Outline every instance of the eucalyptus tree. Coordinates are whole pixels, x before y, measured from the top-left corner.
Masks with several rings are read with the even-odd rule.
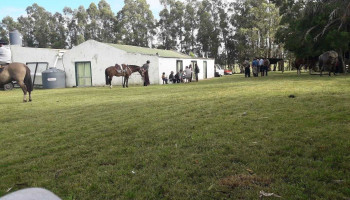
[[[220,20],[219,25],[221,32],[221,41],[223,44],[221,59],[219,61],[220,64],[231,65],[235,63],[230,61],[228,54],[229,56],[229,42],[230,36],[232,31],[229,25],[229,21],[230,21],[228,12],[229,12],[228,4],[224,3],[222,5],[218,7],[218,12],[219,18]]]
[[[57,12],[51,17],[49,24],[50,28],[50,30],[49,37],[51,45],[52,48],[56,48],[61,49],[66,48],[66,34],[67,30],[65,26],[65,20],[62,14]]]
[[[67,29],[67,35],[66,33],[68,47],[71,48],[85,41],[84,34],[86,22],[86,12],[83,6],[80,6],[78,10],[72,10],[71,8],[67,7],[63,8],[64,18],[65,20],[67,24],[66,23]]]
[[[178,41],[177,44],[177,49],[183,52],[183,45],[184,27],[184,21],[185,5],[182,1],[178,1],[178,0],[174,2],[173,3],[170,12],[170,16],[173,20],[172,31],[172,37]]]
[[[28,46],[33,46],[45,48],[50,47],[51,44],[49,38],[46,34],[51,32],[50,28],[49,23],[51,19],[52,15],[42,7],[35,3],[33,5],[26,8],[26,12],[27,14],[28,15],[19,17],[18,20],[20,31],[21,32],[23,36],[24,44]]]
[[[185,28],[184,35],[184,41],[183,50],[187,53],[194,52],[197,47],[196,38],[195,32],[198,31],[198,19],[197,15],[198,3],[196,0],[187,0],[187,3],[185,8],[184,21],[184,30]]]
[[[174,25],[173,17],[170,16],[170,13],[167,7],[168,6],[164,6],[164,9],[160,11],[159,16],[160,18],[157,24],[158,30],[159,28],[158,37],[161,41],[162,45],[159,47],[157,48],[168,49],[174,49],[176,46],[176,36],[175,39],[171,36],[173,36],[172,31],[173,33],[173,23]]]
[[[91,3],[89,6],[89,8],[87,10],[88,19],[88,23],[86,26],[85,32],[85,36],[86,40],[91,39],[99,41],[101,41],[100,39],[101,31],[102,27],[100,26],[99,25],[100,18],[98,17],[100,16],[99,11],[95,3]]]
[[[275,36],[280,20],[280,16],[278,10],[274,4],[266,0],[249,0],[245,1],[239,1],[234,3],[235,13],[232,17],[231,23],[235,28],[235,37],[237,41],[236,49],[238,49],[239,57],[242,61],[245,57],[250,57],[260,56],[269,57],[276,54],[278,47],[275,41]]]
[[[158,36],[162,43],[161,48],[168,49],[172,49],[182,51],[184,28],[184,10],[185,8],[184,3],[178,0],[160,0],[161,4],[165,7],[161,10],[159,14],[160,18],[157,24],[158,30]]]
[[[116,22],[116,20],[114,16],[114,14],[110,6],[105,0],[101,0],[98,4],[98,8],[99,12],[98,11],[99,17],[99,25],[101,29],[100,30],[100,36],[99,41],[107,42],[111,42],[115,41],[115,37],[114,26]]]
[[[149,4],[147,4],[146,0],[124,0],[124,6],[121,11],[118,12],[117,17],[118,23],[116,27],[120,32],[119,37],[125,44],[146,47],[151,46],[153,39],[154,34],[155,36],[155,20],[151,10]]]
[[[214,49],[216,48],[212,48],[213,43],[213,39],[217,36],[218,36],[217,30],[213,23],[212,12],[212,3],[207,0],[203,0],[199,5],[199,10],[198,8],[197,14],[199,19],[198,24],[198,29],[197,40],[200,45],[199,50],[203,55],[210,56],[214,56],[208,54],[215,54],[218,52],[211,52],[216,50]]]

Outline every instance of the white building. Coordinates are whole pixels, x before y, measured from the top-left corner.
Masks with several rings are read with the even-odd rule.
[[[200,70],[199,77],[200,80],[214,77],[214,59],[203,58],[193,58],[187,55],[175,51],[147,48],[125,45],[101,43],[93,40],[89,40],[69,50],[46,49],[40,48],[32,48],[16,46],[11,46],[12,54],[12,62],[18,62],[27,63],[34,75],[36,69],[37,76],[35,81],[36,85],[41,83],[41,72],[50,67],[55,67],[66,72],[66,87],[85,86],[102,86],[106,85],[105,78],[105,69],[116,64],[125,64],[142,66],[149,59],[150,63],[149,75],[151,84],[162,84],[161,76],[164,71],[168,77],[171,71],[175,73],[186,66],[197,64]],[[139,73],[133,73],[129,80],[129,85],[136,84],[142,85],[142,80]],[[114,77],[112,85],[121,85],[121,77]]]

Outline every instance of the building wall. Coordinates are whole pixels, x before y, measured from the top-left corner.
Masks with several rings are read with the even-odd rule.
[[[66,87],[72,87],[76,86],[76,72],[75,66],[76,62],[91,62],[92,86],[105,86],[105,69],[116,64],[129,64],[142,66],[148,60],[150,60],[149,76],[151,84],[162,84],[162,80],[161,78],[162,72],[165,72],[168,77],[171,71],[176,72],[176,60],[183,60],[183,67],[190,65],[192,61],[196,61],[200,69],[199,79],[203,79],[203,61],[207,61],[207,78],[211,78],[214,77],[214,59],[191,59],[169,58],[164,58],[153,55],[148,55],[132,53],[128,53],[106,44],[98,42],[93,40],[89,40],[70,50],[63,50],[65,52],[62,59],[57,59],[56,68],[66,71]],[[25,63],[30,62],[48,62],[50,67],[54,67],[55,62],[59,51],[63,51],[56,49],[32,48],[17,46],[11,46],[12,56],[12,61]],[[138,72],[134,72],[129,79],[129,85],[142,85],[143,81]],[[122,86],[122,77],[113,77],[112,85]]]
[[[23,63],[34,62],[47,62],[49,63],[48,67],[54,67],[55,62],[59,51],[67,51],[65,50],[55,49],[35,48],[23,47],[16,45],[11,45],[12,58],[12,62],[19,62]],[[62,68],[63,64],[62,59],[58,59],[56,66],[58,68]]]
[[[196,61],[198,66],[200,70],[200,72],[198,76],[200,80],[204,79],[204,71],[203,69],[205,60],[207,63],[207,78],[213,78],[214,76],[214,60],[212,59],[191,59],[173,58],[159,58],[159,73],[158,75],[159,79],[158,84],[162,84],[162,80],[161,77],[164,71],[168,78],[172,70],[173,71],[175,75],[176,73],[177,61],[179,60],[183,61],[183,69],[185,69],[185,67],[190,65],[192,61]],[[194,72],[194,67],[193,70]]]
[[[137,65],[142,66],[148,60],[150,60],[152,66],[158,66],[158,57],[150,55],[150,56],[139,54],[131,54],[113,47],[109,45],[92,40],[89,40],[72,49],[64,55],[64,64],[67,77],[66,83],[67,87],[71,87],[76,86],[76,81],[75,62],[91,62],[92,84],[94,86],[105,86],[105,69],[110,66],[114,66],[116,63],[120,65],[123,64]],[[130,76],[129,81],[129,85],[142,85],[143,83],[141,75],[137,71]],[[149,74],[151,83],[155,83],[157,80],[154,74],[158,74],[158,68],[150,67]],[[122,85],[122,77],[113,77],[112,85]]]

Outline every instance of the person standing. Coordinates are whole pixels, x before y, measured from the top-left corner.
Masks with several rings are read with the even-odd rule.
[[[195,74],[196,82],[198,82],[198,75],[200,71],[199,72],[199,68],[197,64],[195,64]]]
[[[245,59],[244,63],[243,64],[245,68],[245,75],[246,79],[248,77],[250,77],[250,64],[248,59]]]
[[[265,58],[264,63],[264,68],[263,75],[265,72],[266,77],[268,75],[268,71],[270,64],[270,63],[269,59]]]
[[[189,68],[191,72],[191,76],[189,80],[189,82],[192,82],[193,75],[192,71],[193,73],[193,69],[191,64],[190,63]]]
[[[263,68],[264,63],[264,59],[262,58],[260,58],[258,65],[258,73],[261,72],[261,76],[263,76],[263,70],[264,66]]]
[[[258,68],[258,63],[257,58],[253,58],[255,59],[252,61],[252,66],[253,76],[256,77],[258,76],[258,70],[257,72]]]
[[[11,52],[10,47],[6,45],[7,43],[1,40],[0,41],[0,65],[6,65],[11,63]]]
[[[150,61],[148,59],[147,62],[142,66],[144,73],[144,86],[146,86],[150,85],[149,76],[148,72],[149,68]]]

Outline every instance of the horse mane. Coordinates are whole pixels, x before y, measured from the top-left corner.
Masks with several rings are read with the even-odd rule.
[[[142,68],[140,66],[134,65],[128,65],[128,67],[135,68]]]

